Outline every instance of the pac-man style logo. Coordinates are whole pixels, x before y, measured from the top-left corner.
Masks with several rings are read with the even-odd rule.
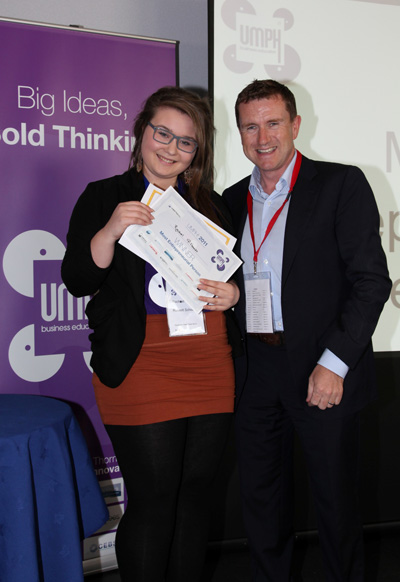
[[[263,4],[263,14],[258,14],[252,2],[248,0],[226,0],[221,8],[221,17],[226,26],[235,32],[234,43],[227,46],[224,51],[223,58],[226,67],[234,73],[243,74],[250,72],[255,65],[261,65],[270,77],[277,80],[294,80],[299,74],[301,67],[301,60],[295,49],[287,43],[288,32],[294,25],[294,16],[287,8],[280,8],[269,14],[265,12],[268,3]]]
[[[225,257],[224,255],[224,251],[222,249],[218,249],[216,252],[216,256],[213,256],[211,259],[212,262],[216,264],[217,270],[221,271],[225,270],[225,268],[226,264],[230,261],[229,257]]]
[[[10,341],[8,355],[10,365],[16,375],[27,382],[42,382],[54,376],[62,367],[65,357],[65,350],[71,345],[81,347],[83,358],[88,368],[91,354],[84,346],[88,346],[87,338],[89,330],[84,310],[90,297],[75,298],[70,295],[60,279],[60,267],[66,246],[54,235],[44,230],[31,230],[19,234],[8,244],[3,257],[3,273],[13,291],[33,302],[25,326],[20,329]]]

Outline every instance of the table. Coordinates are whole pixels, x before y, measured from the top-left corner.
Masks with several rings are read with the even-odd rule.
[[[0,582],[83,582],[82,555],[82,539],[94,533],[108,518],[108,512],[102,496],[83,435],[69,405],[56,399],[34,395],[0,394]]]

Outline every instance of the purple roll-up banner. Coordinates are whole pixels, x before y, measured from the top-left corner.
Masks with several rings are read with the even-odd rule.
[[[66,291],[59,274],[64,253],[69,219],[74,205],[88,182],[121,173],[127,169],[132,145],[131,129],[136,112],[147,96],[162,86],[177,84],[177,42],[7,19],[0,19],[0,160],[0,245],[2,261],[0,276],[0,355],[1,361],[0,392],[34,394],[55,397],[70,403],[80,423],[93,459],[93,463],[110,510],[110,519],[100,532],[84,541],[83,550],[85,572],[115,566],[115,532],[126,502],[123,483],[116,458],[98,412],[91,383],[89,331],[84,309],[89,298],[75,299]]]

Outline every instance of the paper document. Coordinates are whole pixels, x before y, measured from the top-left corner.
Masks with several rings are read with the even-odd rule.
[[[221,227],[194,209],[191,210],[197,213],[202,219],[210,228],[214,229],[215,233],[220,237],[223,244],[232,250],[235,244],[237,239],[230,234]],[[170,190],[175,190],[171,187],[164,191],[160,189],[152,184],[149,184],[147,189],[141,200],[145,204],[149,206],[154,209],[156,205],[161,198],[162,195]]]
[[[232,238],[228,233],[192,208],[172,187],[157,197],[157,202],[152,204],[154,221],[150,226],[132,225],[127,228],[118,242],[151,264],[194,311],[198,314],[206,304],[197,298],[206,293],[197,289],[200,277],[225,282],[230,279],[242,262],[231,250]]]

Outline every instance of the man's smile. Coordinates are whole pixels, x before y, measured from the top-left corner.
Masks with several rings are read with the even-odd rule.
[[[271,146],[273,147],[265,148],[257,148],[257,152],[261,154],[270,153],[271,153],[277,149],[277,146]]]

